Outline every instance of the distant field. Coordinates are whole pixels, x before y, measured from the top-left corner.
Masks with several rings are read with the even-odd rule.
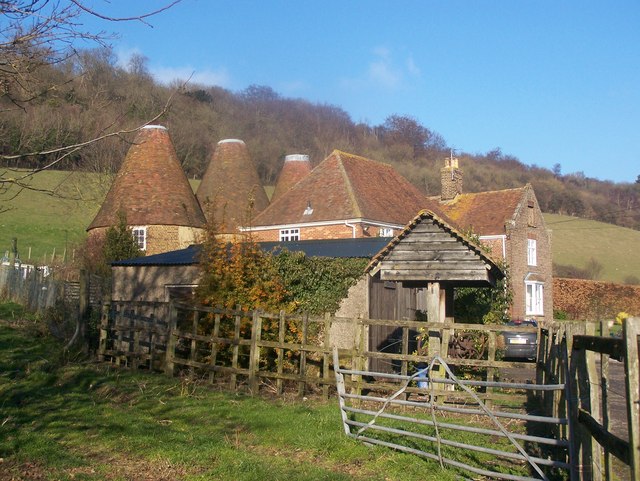
[[[56,257],[60,259],[66,247],[70,258],[74,247],[86,238],[85,230],[97,212],[111,183],[111,177],[87,173],[50,171],[38,174],[32,183],[35,188],[56,191],[53,196],[43,192],[24,190],[15,199],[9,200],[12,195],[0,194],[0,211],[8,208],[8,212],[0,213],[0,256],[10,249],[12,237],[17,237],[20,256],[26,262],[31,247],[31,260],[41,263],[46,255],[49,262],[55,248]],[[601,276],[602,280],[622,282],[629,276],[640,277],[640,232],[599,222],[552,214],[544,214],[547,225],[552,231],[553,259],[555,263],[583,268],[592,256],[604,266]],[[194,191],[199,184],[200,180],[189,180]],[[271,194],[273,187],[267,187],[267,192]]]
[[[600,222],[553,214],[543,214],[548,228],[552,230],[553,261],[558,264],[575,266],[583,269],[591,257],[603,265],[603,270],[600,276],[600,280],[623,282],[629,276],[640,277],[640,231],[620,227]]]
[[[7,193],[0,194],[0,211],[8,209],[0,214],[0,254],[4,255],[10,248],[12,238],[17,238],[20,258],[26,262],[31,250],[31,261],[42,262],[45,254],[49,260],[55,248],[56,257],[61,257],[66,247],[68,251],[68,259],[72,254],[73,248],[85,238],[85,230],[95,215],[109,187],[111,177],[96,174],[58,171],[48,171],[34,176],[31,186],[34,190],[25,189],[20,192],[14,187]],[[54,191],[54,195],[42,191]],[[16,198],[10,198],[17,193]]]

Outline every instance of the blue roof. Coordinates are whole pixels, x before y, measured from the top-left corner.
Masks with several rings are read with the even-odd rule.
[[[302,252],[309,257],[358,258],[371,258],[375,255],[389,243],[392,238],[376,237],[370,238],[360,238],[297,241],[289,242],[259,242],[258,244],[264,251],[277,253],[283,249],[293,252]],[[201,245],[193,245],[184,249],[158,254],[113,262],[111,266],[159,266],[182,265],[193,265],[198,264],[198,255],[201,249]]]

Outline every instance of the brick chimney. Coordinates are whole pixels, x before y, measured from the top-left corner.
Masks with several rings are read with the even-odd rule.
[[[445,165],[441,170],[441,200],[445,201],[454,199],[458,194],[462,194],[463,188],[463,173],[458,164],[458,159],[452,156],[449,158],[445,159]]]

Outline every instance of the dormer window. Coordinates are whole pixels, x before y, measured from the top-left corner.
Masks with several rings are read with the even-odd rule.
[[[279,233],[279,239],[281,242],[300,241],[300,232],[299,228],[292,228],[290,229],[281,229]]]
[[[135,226],[131,228],[133,238],[137,245],[140,250],[144,251],[146,250],[147,226]]]
[[[308,201],[307,206],[303,213],[303,215],[308,216],[306,215],[310,215],[313,213],[313,209],[310,201]]]
[[[393,229],[388,227],[381,227],[379,231],[379,237],[392,237],[394,236],[393,231]]]

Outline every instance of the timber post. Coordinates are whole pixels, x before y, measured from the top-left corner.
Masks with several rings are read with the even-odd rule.
[[[99,338],[98,353],[98,359],[101,363],[104,361],[107,342],[108,336],[109,320],[110,304],[109,302],[105,302],[102,307]]]
[[[623,323],[623,338],[626,344],[625,369],[626,386],[627,394],[627,415],[629,434],[629,463],[631,474],[631,479],[637,479],[640,475],[640,383],[638,375],[639,369],[639,350],[638,346],[640,334],[640,317],[626,319]]]
[[[177,333],[176,334],[177,326],[177,309],[173,302],[170,302],[169,311],[169,321],[167,333],[167,342],[165,362],[165,374],[172,377],[174,374],[174,362]]]
[[[249,387],[252,395],[257,395],[259,391],[259,380],[260,358],[260,348],[259,344],[261,340],[262,322],[262,318],[258,310],[254,308],[252,319],[251,339],[249,365]]]
[[[331,317],[330,313],[325,313],[324,320],[324,334],[323,345],[324,349],[323,358],[323,381],[324,379],[323,388],[323,397],[326,401],[329,397],[329,385],[331,381],[330,371],[331,359],[331,340],[330,336],[331,326]]]
[[[276,389],[278,395],[282,395],[284,387],[282,376],[284,369],[284,349],[281,347],[277,349],[277,371],[278,377],[276,381]],[[286,315],[284,310],[280,310],[279,315],[279,325],[278,338],[280,346],[284,345],[285,339],[285,327]]]

